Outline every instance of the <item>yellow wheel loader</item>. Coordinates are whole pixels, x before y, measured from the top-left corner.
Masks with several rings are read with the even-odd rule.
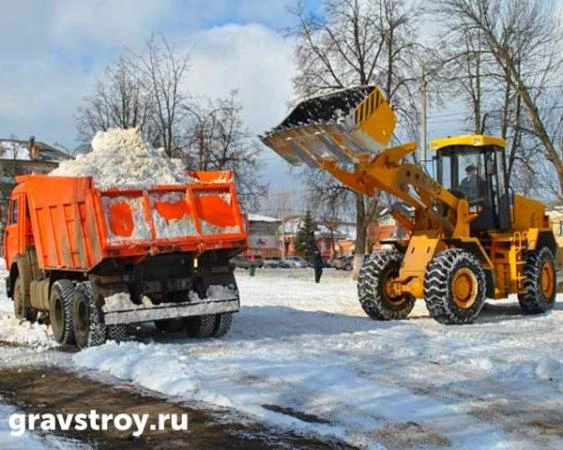
[[[485,135],[467,135],[434,140],[430,144],[434,157],[436,180],[423,167],[407,161],[406,157],[417,149],[414,142],[389,148],[396,122],[396,116],[378,86],[349,89],[304,101],[278,126],[261,136],[262,141],[290,163],[323,169],[354,191],[371,197],[384,190],[398,201],[391,206],[392,216],[407,231],[409,237],[389,242],[395,250],[376,253],[366,260],[359,274],[358,285],[359,300],[365,312],[374,320],[406,319],[416,300],[423,298],[432,317],[444,324],[468,324],[478,316],[487,298],[500,299],[516,293],[523,312],[531,314],[542,313],[553,307],[556,295],[556,272],[554,262],[557,245],[542,203],[513,193],[506,184],[505,140]]]

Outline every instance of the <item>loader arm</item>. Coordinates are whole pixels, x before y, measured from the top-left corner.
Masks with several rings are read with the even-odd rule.
[[[330,173],[334,177],[354,191],[369,196],[374,196],[377,190],[386,192],[415,208],[415,215],[414,219],[409,218],[404,214],[396,210],[391,211],[393,215],[407,230],[412,231],[432,229],[441,231],[445,237],[460,237],[469,235],[469,225],[476,218],[478,214],[470,214],[467,201],[457,197],[438,183],[416,164],[402,162],[403,157],[417,150],[415,142],[391,148],[383,151],[367,164],[362,163],[356,164],[354,172],[349,172],[338,167],[337,162],[318,160],[319,167]],[[447,213],[443,214],[442,204],[447,206]]]

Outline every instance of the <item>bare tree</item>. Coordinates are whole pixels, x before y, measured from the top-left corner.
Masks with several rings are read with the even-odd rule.
[[[563,67],[563,39],[562,24],[548,3],[537,0],[438,0],[437,4],[444,20],[452,30],[476,31],[483,36],[483,45],[489,55],[493,58],[506,85],[504,91],[505,99],[500,109],[501,121],[501,134],[508,136],[508,126],[511,122],[514,130],[513,143],[509,156],[509,165],[514,169],[519,161],[531,162],[535,167],[542,167],[546,160],[555,169],[558,197],[563,193],[563,149],[560,104],[551,100],[558,96],[550,87],[559,86]],[[535,150],[534,140],[541,144],[541,155]],[[527,153],[520,155],[524,142],[528,144]]]
[[[76,115],[78,140],[83,145],[89,144],[94,134],[98,131],[104,131],[110,128],[129,128],[136,127],[140,129],[146,139],[154,140],[154,129],[152,120],[153,106],[152,100],[148,92],[144,87],[146,83],[143,79],[135,60],[128,56],[120,56],[115,62],[108,66],[102,78],[97,82],[93,94],[84,97],[84,105],[79,108]]]
[[[186,102],[187,95],[183,89],[183,84],[188,67],[188,55],[180,56],[172,48],[163,36],[153,37],[147,42],[145,55],[138,56],[138,63],[143,75],[144,87],[150,96],[152,109],[152,119],[156,132],[157,140],[156,144],[163,147],[168,156],[175,156],[181,148],[181,125],[183,121],[185,109],[181,106]]]
[[[297,26],[291,31],[298,41],[296,51],[298,73],[294,80],[295,91],[299,99],[355,85],[379,84],[400,115],[403,125],[417,120],[413,102],[416,76],[412,75],[414,50],[416,39],[412,25],[416,17],[415,9],[402,0],[324,0],[324,15],[320,17],[308,12],[303,1],[292,11],[297,21]],[[367,200],[363,195],[355,194],[356,226],[356,255],[354,261],[354,277],[358,273],[366,247],[367,229],[378,208],[377,196]],[[327,186],[326,179],[321,175],[309,177],[311,186],[318,191],[318,197],[321,201]],[[349,196],[349,191],[341,188],[342,195]],[[337,189],[335,182],[330,182],[330,189]],[[322,185],[317,184],[322,179]]]
[[[237,91],[233,91],[229,97],[212,101],[208,100],[203,106],[198,104],[184,105],[183,109],[187,119],[187,129],[183,153],[183,157],[188,167],[201,170],[233,170],[238,190],[238,195],[246,208],[257,208],[261,199],[265,194],[267,187],[260,182],[259,173],[262,166],[259,155],[262,150],[243,123],[241,115],[242,111],[242,106],[237,97]]]

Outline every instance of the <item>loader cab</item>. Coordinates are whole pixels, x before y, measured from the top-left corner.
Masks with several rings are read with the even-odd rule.
[[[497,229],[501,230],[510,228],[510,201],[506,184],[505,143],[503,139],[490,136],[478,135],[471,135],[438,139],[431,142],[431,148],[437,152],[435,158],[437,181],[458,197],[467,199],[471,210],[479,212],[479,216],[471,224],[471,230],[476,232]]]

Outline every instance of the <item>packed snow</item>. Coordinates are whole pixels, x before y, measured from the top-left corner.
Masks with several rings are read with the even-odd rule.
[[[136,187],[141,188],[165,184],[165,185],[184,184],[194,181],[187,172],[183,163],[180,159],[168,158],[162,148],[154,148],[150,143],[143,141],[140,131],[135,128],[130,129],[111,129],[104,132],[100,131],[94,137],[91,144],[92,151],[78,156],[75,160],[70,160],[62,162],[59,167],[49,174],[55,176],[92,176],[97,186],[101,188],[120,187]]]
[[[499,449],[557,448],[563,445],[562,421],[563,391],[563,341],[561,337],[563,311],[559,305],[550,314],[534,317],[522,316],[514,299],[487,305],[476,324],[457,327],[443,326],[430,319],[422,303],[416,307],[410,320],[398,322],[375,322],[366,317],[357,303],[354,282],[332,272],[316,286],[309,270],[285,271],[257,271],[257,277],[238,274],[242,306],[229,335],[221,340],[111,343],[76,354],[73,359],[79,368],[100,370],[179,400],[199,401],[234,409],[269,423],[297,431],[337,437],[363,448],[439,447]]]
[[[357,302],[355,284],[343,272],[327,271],[319,285],[314,284],[312,271],[308,269],[289,270],[258,270],[253,278],[245,272],[237,272],[243,310],[235,316],[232,332],[222,339],[199,340],[148,332],[133,340],[121,343],[112,342],[71,355],[58,351],[58,364],[93,373],[107,374],[157,392],[177,401],[196,401],[234,410],[265,423],[303,433],[339,438],[362,448],[554,449],[563,447],[563,303],[557,304],[552,312],[538,316],[523,316],[515,299],[488,303],[476,323],[465,326],[443,326],[429,318],[423,303],[418,303],[408,321],[376,322],[366,317]],[[4,336],[13,333],[20,324],[4,321]],[[0,316],[11,316],[6,299],[2,296],[0,303]],[[5,348],[0,353],[1,364],[10,364],[3,355],[13,349]],[[53,356],[53,349],[42,352]]]
[[[154,225],[158,238],[174,238],[197,235],[197,231],[192,216],[186,210],[182,216],[178,218],[168,219],[161,215],[157,205],[165,203],[180,205],[187,205],[184,192],[171,192],[163,194],[151,194],[152,214]],[[181,206],[176,207],[181,210]]]

